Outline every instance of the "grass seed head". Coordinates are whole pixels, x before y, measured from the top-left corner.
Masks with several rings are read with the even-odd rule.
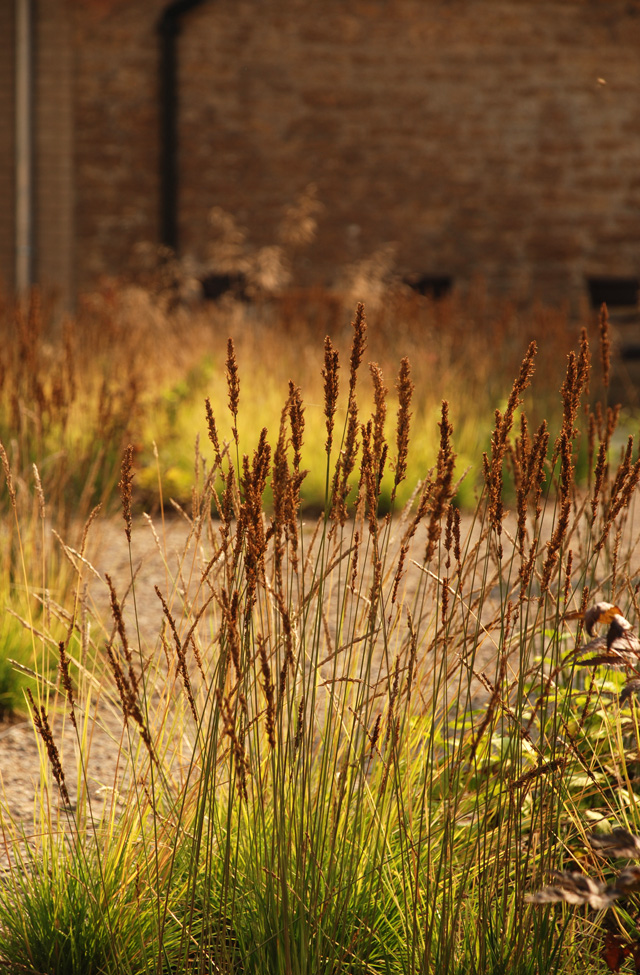
[[[12,507],[13,507],[14,511],[17,510],[16,495],[12,474],[7,454],[4,445],[0,442],[0,456]]]
[[[410,377],[410,365],[408,357],[402,359],[396,386],[398,396],[399,406],[397,414],[396,431],[396,444],[397,452],[395,466],[395,472],[393,492],[394,497],[398,486],[406,478],[410,433],[410,423],[412,414],[410,408],[414,385]]]
[[[221,594],[224,618],[226,626],[226,634],[230,653],[233,663],[237,681],[240,682],[243,676],[243,669],[241,659],[241,645],[238,625],[239,621],[239,595],[238,590],[234,590],[230,599],[227,590],[223,589]]]
[[[27,688],[27,694],[32,710],[33,720],[37,731],[45,745],[54,778],[58,787],[63,800],[69,807],[71,803],[61,762],[59,753],[53,737],[44,706],[38,707],[35,702],[30,688]]]
[[[607,305],[603,303],[600,310],[599,320],[600,353],[601,359],[603,384],[606,389],[609,385],[611,348],[610,331],[610,326]]]
[[[112,614],[121,641],[124,654],[128,664],[130,682],[133,693],[137,698],[138,690],[138,680],[133,667],[133,658],[127,635],[123,616],[121,606],[118,600],[112,580],[109,574],[104,574],[109,588]]]
[[[69,715],[73,725],[77,729],[75,713],[75,703],[73,687],[69,667],[69,659],[67,655],[64,641],[58,642],[59,656],[59,670],[63,688],[64,688],[69,706]]]
[[[131,543],[132,517],[131,511],[132,501],[133,463],[133,455],[134,449],[131,443],[127,445],[124,454],[121,469],[121,479],[118,485],[121,497],[123,517],[125,524],[125,531],[128,542]]]
[[[589,383],[591,368],[591,352],[588,339],[587,330],[583,327],[580,333],[580,348],[578,356],[578,381],[581,390],[588,394],[589,390]]]
[[[325,443],[325,451],[329,455],[332,447],[335,413],[337,406],[339,387],[338,377],[339,365],[339,356],[331,341],[330,337],[326,335],[324,346],[324,367],[322,371],[324,382],[324,413],[326,420],[327,437]]]
[[[302,743],[304,735],[305,698],[303,694],[299,702],[297,714],[296,729],[294,741],[294,753],[298,751]]]
[[[276,745],[275,732],[276,715],[275,708],[274,688],[271,676],[271,670],[264,640],[262,634],[258,634],[257,638],[262,677],[263,677],[263,689],[266,700],[266,723],[267,737],[271,748],[274,749]]]
[[[230,699],[223,696],[220,688],[216,688],[216,696],[219,712],[222,718],[224,734],[230,739],[235,760],[236,784],[240,798],[247,802],[247,781],[248,763],[242,739],[238,734],[234,712]]]
[[[456,561],[458,571],[460,574],[461,566],[461,515],[459,507],[454,507],[454,523],[453,527],[454,545],[454,557]]]
[[[454,509],[452,504],[448,504],[445,532],[445,538],[444,545],[447,557],[446,558],[445,566],[448,570],[451,564],[451,552],[453,537],[453,513]]]
[[[46,515],[46,511],[45,498],[37,465],[35,463],[32,465],[33,469],[34,477],[36,488],[36,495],[38,500],[39,512],[41,519],[44,520]]]
[[[519,570],[520,586],[519,601],[522,602],[526,599],[530,582],[535,568],[535,562],[538,546],[538,538],[536,537],[532,542],[528,557],[524,560],[524,551],[523,554],[523,559]]]
[[[453,428],[449,420],[449,403],[443,399],[441,407],[440,438],[440,446],[438,454],[435,483],[431,499],[432,506],[429,519],[427,545],[425,555],[425,562],[430,561],[434,554],[436,547],[441,535],[442,525],[442,520],[448,508],[452,490],[456,456],[453,450],[451,439]]]
[[[540,600],[544,599],[544,594],[548,591],[553,572],[557,563],[561,546],[568,532],[571,508],[571,502],[568,497],[561,503],[561,507],[556,526],[550,539],[547,545],[547,553],[543,566],[540,593]]]
[[[381,722],[381,712],[377,716],[372,732],[368,734],[371,749],[372,753],[376,748],[380,736]]]
[[[355,592],[358,570],[359,550],[360,534],[357,529],[354,534],[351,568],[350,589]]]
[[[302,404],[301,389],[291,381],[289,383],[289,413],[291,429],[291,441],[294,453],[293,460],[293,467],[297,472],[300,468],[304,431],[304,408]]]
[[[565,584],[563,594],[563,603],[565,607],[569,605],[571,588],[571,583],[573,563],[573,551],[570,549],[567,555],[565,574]]]
[[[379,468],[383,453],[384,441],[384,427],[386,416],[386,402],[387,388],[384,383],[382,371],[377,363],[370,363],[370,370],[374,391],[375,410],[372,417],[373,423],[372,458],[375,469]]]
[[[367,327],[363,303],[358,303],[356,310],[356,316],[352,323],[353,333],[350,360],[349,398],[355,393],[357,374],[360,365],[366,348],[366,337]]]
[[[213,447],[216,466],[221,468],[222,460],[219,439],[216,423],[209,397],[205,398],[205,405],[207,421],[208,435]]]
[[[235,442],[238,444],[238,439],[237,420],[239,405],[239,396],[240,386],[237,362],[234,344],[232,338],[229,338],[227,344],[226,372],[228,392],[228,400],[229,408],[233,418],[233,425],[232,430]]]

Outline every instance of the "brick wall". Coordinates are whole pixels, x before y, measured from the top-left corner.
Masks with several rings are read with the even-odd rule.
[[[337,262],[362,258],[387,241],[397,242],[398,265],[414,272],[449,273],[464,280],[480,272],[494,288],[558,299],[581,287],[585,273],[638,274],[640,263],[640,4],[613,2],[521,2],[396,0],[391,2],[324,0],[321,8],[303,0],[217,0],[194,11],[183,36],[181,211],[184,246],[198,250],[205,238],[207,207],[218,204],[236,213],[258,244],[273,241],[280,208],[313,180],[326,209],[307,271],[331,281]]]
[[[40,5],[35,34],[37,57],[35,102],[35,264],[38,282],[49,292],[55,294],[64,307],[71,303],[75,285],[75,224],[73,154],[73,48],[69,0],[48,0]]]
[[[582,294],[586,274],[639,276],[640,266],[640,0],[349,0],[207,0],[184,16],[179,40],[180,156],[179,230],[181,253],[205,257],[212,232],[207,217],[212,206],[230,211],[256,247],[276,242],[283,209],[313,182],[323,207],[316,241],[301,255],[296,269],[301,283],[334,283],[341,267],[365,258],[387,243],[395,244],[397,265],[405,273],[448,275],[463,283],[482,273],[492,289],[553,301]],[[165,0],[49,0],[39,6],[43,38],[50,9],[68,26],[68,58],[57,90],[39,89],[46,116],[56,118],[61,158],[54,197],[40,196],[40,258],[56,277],[74,273],[78,288],[91,287],[102,274],[123,271],[137,242],[159,240],[158,18]],[[60,247],[51,229],[65,215],[75,244],[69,271],[51,255]],[[0,203],[5,206],[8,163],[6,132],[0,136]],[[7,59],[0,57],[0,106],[10,77]],[[39,145],[42,156],[51,159],[56,140],[42,133]],[[0,46],[8,10],[0,3]],[[0,268],[8,227],[0,228]]]
[[[78,286],[81,290],[92,285],[101,275],[122,272],[126,268],[136,244],[141,241],[157,241],[159,208],[158,149],[158,42],[155,24],[164,4],[161,0],[117,0],[82,3],[77,1],[75,11],[75,212]]]
[[[13,203],[14,199],[14,155],[15,151],[14,138],[15,125],[14,120],[14,46],[15,28],[12,4],[0,3],[0,118],[3,122],[0,126],[0,286],[10,288],[14,287],[14,259],[15,215]]]

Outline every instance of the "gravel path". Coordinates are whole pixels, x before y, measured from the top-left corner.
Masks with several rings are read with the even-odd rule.
[[[42,787],[41,773],[42,745],[30,720],[19,718],[13,721],[0,723],[0,794],[3,808],[16,823],[26,826],[33,822],[35,803]],[[95,572],[87,567],[83,573],[88,586],[88,597],[101,618],[110,621],[109,597],[103,576],[108,572],[118,593],[124,592],[130,578],[129,554],[122,518],[104,521],[94,527],[88,548],[88,559]],[[144,638],[158,633],[162,610],[153,588],[156,583],[164,588],[166,577],[164,564],[151,530],[145,521],[135,525],[133,536],[136,565],[141,564],[136,583],[138,613]],[[122,724],[121,719],[102,708],[100,721],[105,727],[93,725],[90,762],[88,766],[88,784],[95,815],[99,815],[104,803],[111,800],[113,783],[116,779]],[[64,767],[77,768],[77,739],[70,722],[50,713],[54,737],[62,755]],[[172,519],[166,526],[166,549],[168,557],[176,564],[188,534],[188,527],[184,520]],[[77,796],[77,784],[66,771],[68,789],[73,803]],[[125,612],[125,619],[133,631],[131,610]]]
[[[153,588],[157,584],[165,594],[169,591],[170,576],[178,577],[185,588],[189,588],[189,564],[181,562],[189,532],[187,521],[175,516],[163,528],[156,524],[156,532],[164,538],[160,546],[148,522],[142,518],[134,524],[133,537],[134,567],[140,566],[136,578],[136,598],[143,643],[157,640],[163,610]],[[14,821],[27,827],[33,822],[34,804],[41,788],[41,748],[30,721],[19,719],[13,723],[0,724],[0,786],[4,809]],[[109,593],[103,577],[108,572],[119,595],[124,592],[130,579],[129,553],[122,518],[99,522],[93,527],[87,552],[90,565],[83,570],[89,598],[108,630],[110,626]],[[113,784],[116,779],[122,720],[115,712],[101,711],[103,728],[96,726],[93,735],[88,787],[96,815],[106,801],[111,801]],[[63,723],[61,708],[54,719],[54,735],[63,755],[63,762],[73,769],[77,768],[75,735],[68,719]],[[129,633],[135,632],[130,598],[124,615]],[[76,795],[76,783],[69,781],[68,786],[72,801]],[[413,567],[414,577],[417,581],[419,570]]]

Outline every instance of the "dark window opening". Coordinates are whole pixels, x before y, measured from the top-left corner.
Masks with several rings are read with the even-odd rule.
[[[230,295],[238,300],[247,300],[247,283],[246,276],[240,272],[234,273],[211,273],[201,280],[203,296],[206,300],[216,300],[225,295]]]
[[[594,277],[587,280],[591,306],[598,310],[604,302],[609,310],[619,308],[638,308],[638,296],[640,288],[640,278]]]
[[[621,357],[626,363],[633,362],[635,363],[640,362],[640,344],[635,343],[633,344],[627,344],[622,347],[620,351]]]
[[[616,327],[618,342],[618,354],[620,361],[628,366],[640,362],[640,347],[638,330],[640,326],[640,307],[639,303],[640,279],[636,278],[608,277],[594,277],[587,280],[591,306],[598,311],[606,303],[610,322]]]
[[[404,283],[415,292],[426,297],[429,297],[437,300],[446,296],[451,291],[453,284],[453,279],[451,276],[441,275],[436,276],[423,274],[425,275],[415,275],[404,278]]]

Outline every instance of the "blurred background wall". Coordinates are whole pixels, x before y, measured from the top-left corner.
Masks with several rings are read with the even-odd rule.
[[[319,204],[316,233],[295,264],[295,284],[334,286],[344,265],[364,260],[387,247],[401,276],[424,288],[437,281],[462,285],[482,274],[490,290],[529,300],[580,302],[593,279],[613,279],[632,291],[640,272],[640,1],[631,0],[203,0],[4,0],[0,8],[0,275],[9,289],[35,282],[56,290],[65,306],[104,277],[129,271],[138,244],[168,244],[203,267],[210,259],[212,207],[228,212],[256,248],[277,243],[285,210],[307,193]]]

